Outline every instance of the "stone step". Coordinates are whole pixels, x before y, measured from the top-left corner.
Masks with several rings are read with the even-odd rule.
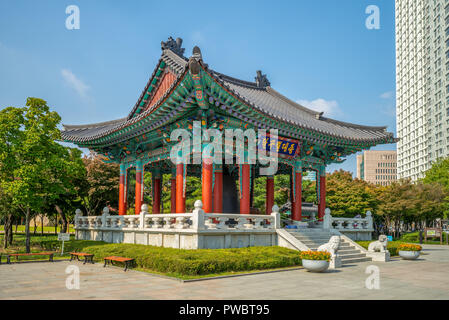
[[[351,254],[361,253],[359,252],[361,251],[351,248],[347,248],[349,249],[344,248],[346,249],[339,249],[338,252],[340,255]]]
[[[305,238],[296,236],[295,238],[301,241],[310,241],[326,243],[329,242],[329,239],[321,238]]]
[[[355,259],[342,260],[342,265],[354,263],[366,262],[367,261],[372,261],[372,259],[367,257],[363,258],[353,258]]]
[[[366,255],[362,253],[358,252],[360,253],[343,254],[340,254],[339,252],[339,254],[342,260],[342,261],[349,260],[355,258],[361,258],[366,257]]]

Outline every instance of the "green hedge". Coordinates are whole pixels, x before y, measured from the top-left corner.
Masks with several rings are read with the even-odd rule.
[[[419,232],[411,232],[413,233],[409,233],[403,234],[400,240],[404,242],[415,243],[419,243]],[[424,241],[425,237],[424,236],[424,231],[423,233],[423,243],[428,244],[440,244],[440,239],[438,238],[428,238],[428,241]],[[449,235],[445,233],[443,233],[443,244],[447,243],[446,242],[446,237],[448,237]]]
[[[162,273],[188,275],[201,275],[240,271],[259,270],[302,265],[298,251],[280,247],[254,247],[234,249],[206,249],[190,250],[166,248],[143,245],[131,244],[109,244],[97,241],[73,240],[65,243],[65,252],[76,250],[94,254],[94,261],[103,261],[104,257],[113,255],[134,258],[137,267]],[[49,249],[53,249],[60,244],[58,241],[47,241],[42,243],[43,247]]]

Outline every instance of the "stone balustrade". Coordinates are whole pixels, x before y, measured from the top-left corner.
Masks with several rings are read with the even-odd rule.
[[[280,229],[280,221],[279,208],[274,206],[272,215],[258,215],[224,214],[205,213],[202,208],[202,201],[196,200],[193,213],[173,214],[149,214],[147,204],[142,205],[140,215],[109,215],[109,208],[104,208],[102,216],[82,216],[78,209],[75,216],[76,239],[95,240],[120,243],[139,243],[178,248],[205,248],[242,247],[256,245],[276,245],[276,229]]]
[[[323,229],[334,229],[339,231],[345,234],[349,237],[354,240],[371,240],[372,236],[371,233],[374,231],[373,226],[373,220],[372,213],[369,211],[366,212],[366,218],[354,218],[332,217],[330,208],[326,208],[324,217],[323,218]]]
[[[142,209],[140,215],[125,215],[121,216],[113,215],[109,215],[109,209],[105,207],[101,216],[81,216],[78,211],[75,217],[75,229],[96,229],[119,230],[176,231],[200,231],[204,230],[211,231],[232,231],[251,230],[255,231],[260,230],[264,231],[271,230],[275,230],[277,213],[276,212],[272,215],[252,215],[230,214],[215,214],[203,213],[201,201],[196,201],[194,212],[181,214],[149,214],[147,204],[142,205]]]

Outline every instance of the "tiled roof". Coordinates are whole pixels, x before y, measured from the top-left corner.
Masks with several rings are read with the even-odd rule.
[[[386,140],[395,141],[393,134],[386,131],[386,127],[363,126],[339,121],[324,117],[322,112],[318,112],[307,108],[285,97],[269,86],[269,82],[259,70],[256,82],[245,81],[228,76],[207,68],[207,65],[203,64],[209,74],[217,81],[246,104],[275,119],[300,127],[336,137],[357,141],[365,141],[378,142]],[[169,49],[164,49],[158,64],[134,107],[128,117],[116,120],[95,124],[74,126],[65,124],[62,133],[63,140],[78,142],[85,142],[106,136],[112,132],[125,127],[138,121],[149,113],[177,84],[181,76],[188,67],[188,61],[184,56],[180,56]],[[166,65],[177,77],[172,86],[163,97],[140,114],[135,113],[156,74],[162,60]]]
[[[293,124],[293,125],[335,136],[355,140],[373,140],[393,136],[393,134],[386,131],[386,127],[366,126],[343,122],[327,118],[322,116],[323,112],[318,112],[307,108],[289,99],[270,87],[260,87],[256,83],[244,81],[230,77],[212,70],[210,70],[215,79],[219,81],[228,89],[235,94],[241,99],[266,114],[276,119]]]

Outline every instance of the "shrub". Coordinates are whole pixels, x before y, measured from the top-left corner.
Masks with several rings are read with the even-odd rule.
[[[401,251],[421,251],[422,249],[423,248],[419,245],[413,244],[402,244],[398,246],[398,250]]]
[[[329,252],[325,251],[301,251],[300,254],[301,259],[308,260],[323,260],[330,261],[331,255]]]
[[[96,241],[89,241],[80,240],[65,242],[66,252],[76,250],[94,254],[94,261],[102,261],[105,256],[122,256],[130,258],[134,258],[137,267],[157,272],[173,274],[190,275],[201,275],[227,272],[257,270],[268,269],[301,265],[301,260],[297,251],[280,247],[254,247],[234,249],[205,249],[189,250],[157,247],[145,245],[129,244],[108,244]],[[51,242],[44,245],[50,246],[55,244]]]

